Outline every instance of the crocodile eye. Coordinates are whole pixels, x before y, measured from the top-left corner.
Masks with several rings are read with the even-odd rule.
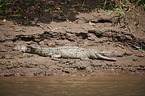
[[[27,52],[31,52],[31,50],[32,49],[28,48],[24,51]]]

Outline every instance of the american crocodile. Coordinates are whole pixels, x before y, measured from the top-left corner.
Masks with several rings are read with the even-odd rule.
[[[33,46],[27,45],[18,45],[14,47],[15,50],[19,50],[20,51],[29,53],[38,54],[42,56],[48,56],[52,58],[52,59],[63,58],[79,59],[83,60],[96,59],[103,59],[107,60],[116,61],[116,58],[112,58],[104,56],[98,53],[93,49],[87,49],[78,47],[66,46],[51,48],[46,48]]]

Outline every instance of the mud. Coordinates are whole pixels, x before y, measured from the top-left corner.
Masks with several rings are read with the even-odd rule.
[[[48,24],[47,23],[37,22],[37,26],[24,26],[17,24],[17,25],[13,22],[7,20],[4,24],[1,19],[0,22],[0,75],[5,77],[14,76],[49,76],[56,75],[63,76],[67,75],[76,76],[99,76],[103,74],[121,74],[127,72],[127,73],[143,75],[144,74],[145,66],[145,53],[144,51],[145,47],[144,22],[143,24],[144,18],[144,13],[138,13],[139,17],[136,16],[136,21],[128,19],[124,20],[124,18],[116,24],[117,20],[121,18],[114,16],[109,16],[108,11],[100,10],[99,11],[95,11],[88,13],[81,13],[76,16],[77,20],[73,21],[74,22],[69,21],[59,22],[52,22]],[[77,46],[85,48],[95,49],[100,53],[106,56],[118,58],[116,62],[112,61],[98,60],[82,61],[79,59],[63,59],[63,58],[59,61],[52,60],[48,57],[43,57],[36,54],[24,53],[17,51],[12,51],[13,47],[18,44],[36,45],[42,47],[47,47],[70,46]],[[133,26],[133,22],[140,22],[138,27]],[[127,14],[126,19],[131,14]],[[128,22],[128,25],[125,25],[125,22]]]

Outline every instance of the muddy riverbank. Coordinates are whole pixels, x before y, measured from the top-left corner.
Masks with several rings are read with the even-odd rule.
[[[144,20],[144,14],[139,12],[134,9],[129,13],[135,12],[133,11],[138,12],[139,17],[135,17],[136,21],[131,20],[133,19],[126,18],[126,20],[120,18],[117,14],[112,16],[108,15],[109,10],[100,10],[94,11],[87,13],[81,13],[76,16],[78,20],[71,22],[67,21],[61,22],[50,22],[49,24],[40,22],[38,20],[37,24],[40,26],[25,26],[16,24],[12,21],[8,21],[4,22],[0,21],[0,63],[0,75],[5,77],[16,76],[51,76],[56,75],[63,76],[61,75],[68,76],[66,75],[75,76],[97,76],[103,74],[109,70],[112,74],[116,74],[119,72],[124,72],[138,74],[143,74],[145,69],[145,52],[144,50],[145,46],[145,42],[144,27],[144,23],[142,23]],[[36,46],[50,48],[48,47],[69,46],[76,46],[88,49],[93,49],[97,52],[105,56],[117,58],[117,61],[109,61],[96,59],[88,61],[83,61],[79,59],[66,59],[62,58],[58,61],[53,60],[48,57],[39,56],[38,54],[24,53],[17,51],[13,51],[13,47],[18,44],[23,44],[32,46]],[[130,22],[134,22],[139,22],[140,26],[136,27]],[[120,24],[116,24],[116,20],[121,19]],[[127,17],[131,15],[126,13]],[[143,12],[143,10],[137,9]],[[129,26],[124,24],[130,24]],[[140,21],[142,17],[142,22]],[[135,30],[130,29],[134,28]]]

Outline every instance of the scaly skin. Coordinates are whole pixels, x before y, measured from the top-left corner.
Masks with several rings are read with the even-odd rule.
[[[51,48],[44,48],[32,46],[19,45],[17,46],[13,49],[18,50],[24,52],[32,53],[34,54],[38,54],[44,56],[48,56],[52,58],[52,59],[61,58],[59,57],[64,58],[80,59],[83,60],[96,59],[98,58],[108,60],[116,61],[116,58],[110,58],[97,53],[95,50],[91,49],[87,49],[78,47],[66,46]]]

